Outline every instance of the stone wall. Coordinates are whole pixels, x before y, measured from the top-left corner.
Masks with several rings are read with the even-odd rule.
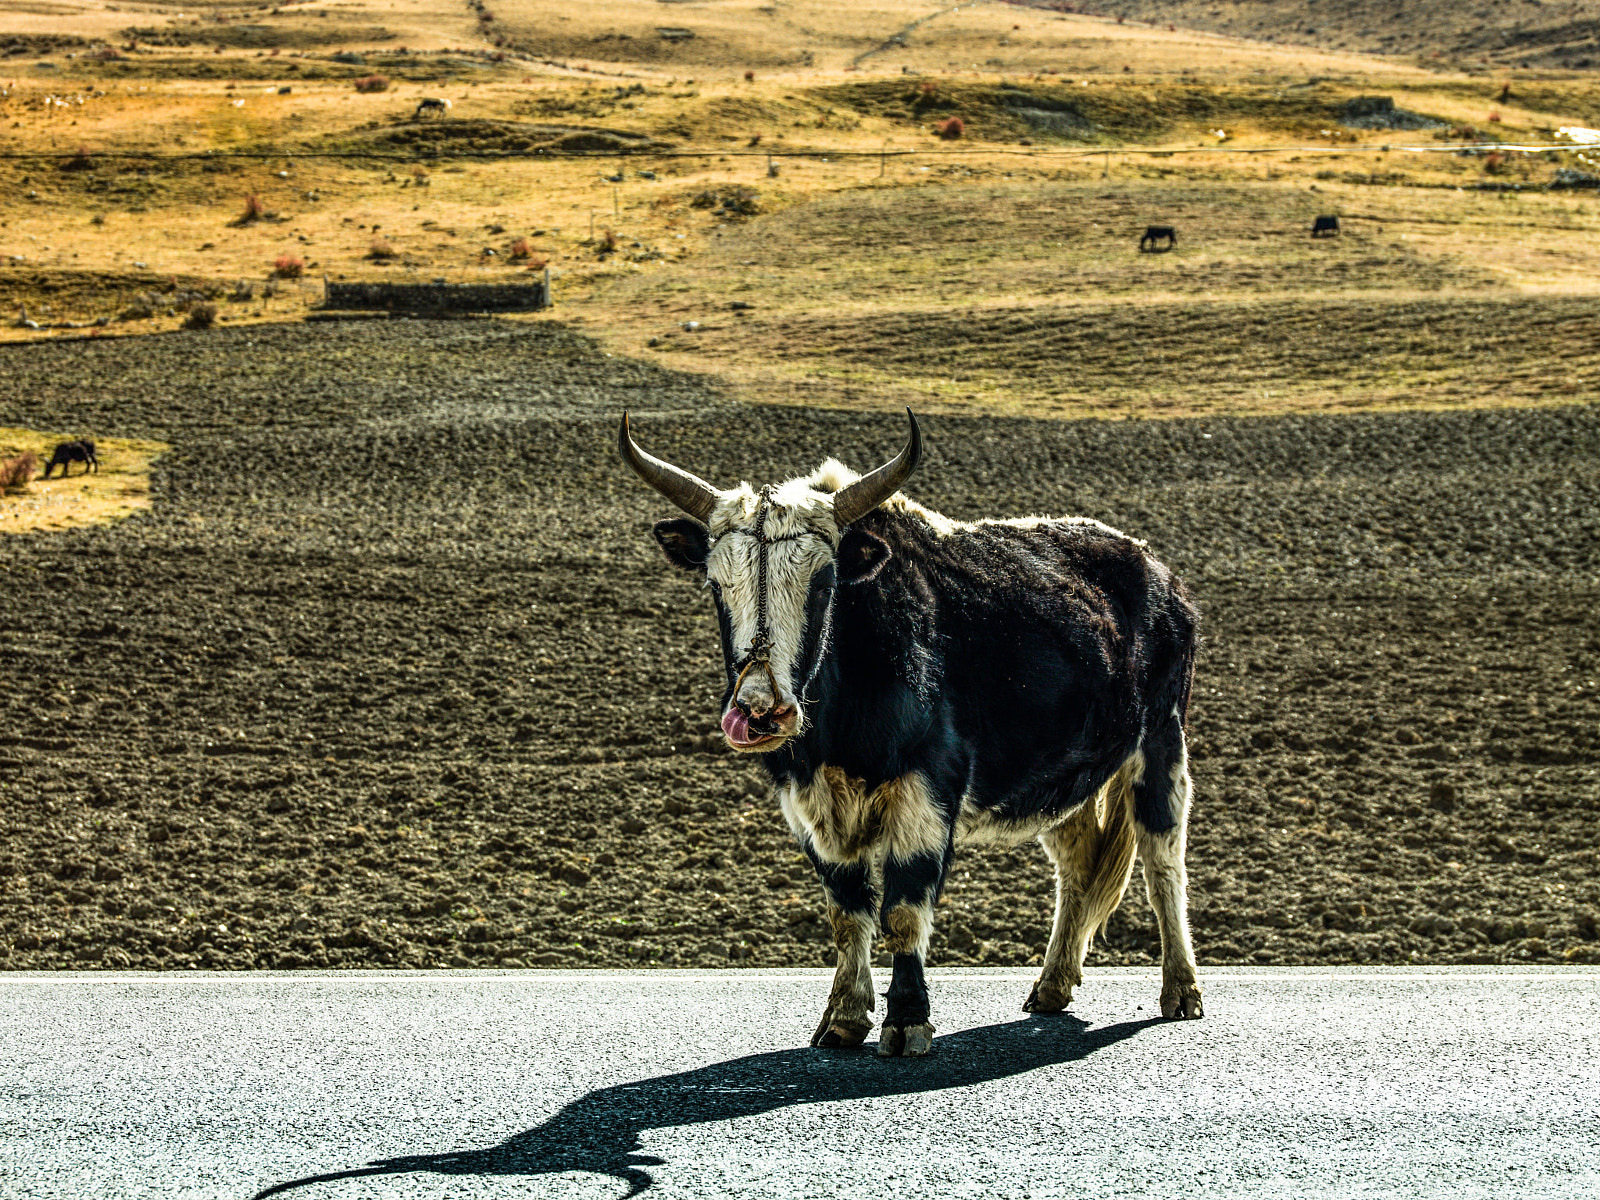
[[[405,312],[494,312],[539,310],[549,305],[548,278],[535,282],[450,284],[436,283],[353,283],[325,281],[325,308],[340,310],[371,310]]]

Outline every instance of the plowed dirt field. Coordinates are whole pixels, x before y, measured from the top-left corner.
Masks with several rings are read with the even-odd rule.
[[[659,560],[647,531],[664,507],[615,460],[613,422],[628,407],[644,444],[719,483],[792,475],[831,453],[860,466],[893,453],[904,417],[731,404],[696,378],[609,356],[557,325],[393,321],[247,329],[0,349],[6,424],[166,441],[147,509],[113,526],[0,538],[0,657],[8,687],[0,748],[0,968],[711,964],[823,964],[831,954],[819,898],[751,764],[722,752],[716,738],[719,651],[707,600]],[[1150,541],[1198,596],[1206,634],[1191,717],[1197,792],[1190,847],[1193,927],[1202,963],[1600,962],[1600,579],[1600,409],[1576,408],[1094,423],[930,416],[930,453],[911,494],[954,517],[1048,511],[1093,515]],[[936,964],[1024,964],[1043,949],[1052,891],[1042,853],[960,853],[932,947]],[[1132,894],[1090,961],[1146,964],[1156,944],[1152,915]]]

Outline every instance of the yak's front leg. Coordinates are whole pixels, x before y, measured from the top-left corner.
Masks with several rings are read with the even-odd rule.
[[[859,1046],[871,1030],[874,995],[870,969],[870,948],[877,917],[877,897],[865,863],[830,864],[812,857],[829,898],[828,915],[837,952],[836,974],[824,1014],[810,1042],[815,1047],[836,1048]]]
[[[883,862],[882,927],[886,949],[892,954],[893,972],[886,998],[886,1012],[877,1051],[880,1056],[919,1057],[930,1052],[934,1031],[924,970],[933,924],[933,911],[950,862],[953,845],[953,827],[934,802],[932,793],[921,776],[913,773],[885,787],[882,806],[886,852]]]
[[[932,913],[944,872],[944,854],[931,852],[905,860],[886,860],[882,925],[886,949],[892,956],[892,977],[886,996],[886,1012],[877,1051],[880,1056],[918,1057],[929,1053],[934,1032],[924,969],[932,928]]]

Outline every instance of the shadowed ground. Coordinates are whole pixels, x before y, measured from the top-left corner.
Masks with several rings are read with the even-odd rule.
[[[969,1087],[1076,1060],[1132,1036],[1158,1019],[1128,1022],[1093,1030],[1086,1022],[1066,1014],[959,1031],[938,1040],[939,1055],[909,1067],[879,1060],[869,1048],[838,1052],[797,1049],[748,1056],[689,1071],[619,1085],[588,1093],[540,1126],[486,1149],[457,1153],[404,1156],[379,1161],[362,1168],[290,1181],[259,1191],[256,1200],[315,1184],[374,1175],[429,1172],[445,1175],[537,1175],[576,1171],[609,1175],[628,1182],[630,1197],[648,1189],[654,1181],[644,1167],[664,1165],[664,1160],[641,1152],[640,1134],[649,1130],[729,1121],[794,1105],[888,1097]]]

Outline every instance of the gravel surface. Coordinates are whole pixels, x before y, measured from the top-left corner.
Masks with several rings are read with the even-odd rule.
[[[628,407],[644,444],[719,483],[793,475],[831,453],[862,468],[896,450],[904,416],[731,405],[701,379],[615,358],[553,324],[393,321],[256,328],[0,349],[5,424],[168,440],[148,510],[116,526],[0,539],[0,657],[13,683],[0,743],[0,967],[745,964],[820,965],[830,953],[817,890],[752,768],[717,747],[718,648],[707,602],[658,558],[647,528],[665,509],[615,458],[613,420]],[[1072,511],[1142,536],[1190,582],[1206,616],[1191,725],[1198,797],[1190,844],[1193,926],[1202,963],[1600,962],[1595,821],[1600,809],[1600,409],[1100,423],[928,417],[929,457],[910,493],[953,517]],[[1046,940],[1051,887],[1040,852],[960,853],[931,954],[944,964],[1028,964]],[[1131,895],[1091,962],[1148,964],[1157,936],[1144,899]]]

